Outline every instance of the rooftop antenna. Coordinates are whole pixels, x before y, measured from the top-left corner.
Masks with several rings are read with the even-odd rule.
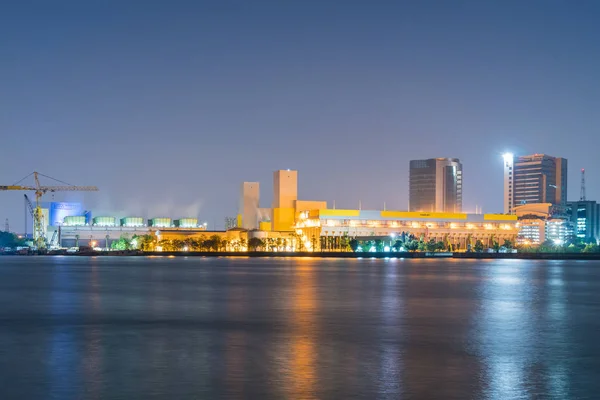
[[[361,200],[359,200],[359,210],[363,209],[362,208]]]
[[[337,201],[333,200],[333,207],[334,211],[336,208],[336,202]]]
[[[5,227],[4,231],[6,232],[10,232],[9,223],[8,217],[7,219],[6,217],[5,223]]]
[[[383,210],[386,211],[386,203],[384,200],[383,206]]]
[[[585,169],[581,169],[581,182],[580,197],[580,201],[586,201],[586,197],[585,178]]]

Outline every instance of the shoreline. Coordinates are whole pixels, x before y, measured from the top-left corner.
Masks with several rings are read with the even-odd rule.
[[[343,252],[188,252],[151,252],[129,251],[84,251],[77,253],[58,252],[38,255],[45,256],[62,256],[85,257],[105,256],[112,257],[214,257],[261,258],[336,258],[359,259],[388,259],[392,258],[399,259],[407,258],[422,259],[491,259],[540,260],[600,260],[600,253],[478,253],[420,252],[381,252],[365,253]],[[1,255],[20,255],[7,253]],[[35,256],[39,254],[26,254]]]

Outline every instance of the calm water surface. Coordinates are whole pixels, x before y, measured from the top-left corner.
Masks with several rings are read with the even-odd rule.
[[[0,399],[218,399],[222,398],[283,399],[600,399],[600,262],[572,261],[371,260],[158,258],[0,257]]]

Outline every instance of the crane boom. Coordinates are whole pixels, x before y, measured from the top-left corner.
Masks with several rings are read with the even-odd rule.
[[[51,192],[68,191],[98,191],[98,188],[95,186],[42,186],[38,187],[28,186],[13,185],[11,186],[0,186],[0,191],[40,191],[43,193]]]
[[[39,181],[38,172],[34,172],[28,176],[34,175],[35,186],[16,185],[8,185],[0,186],[0,191],[31,191],[35,192],[36,200],[36,204],[35,208],[29,203],[30,211],[34,211],[32,213],[34,221],[34,238],[39,248],[43,248],[47,245],[44,230],[44,225],[42,209],[40,205],[42,196],[47,193],[62,192],[85,191],[98,191],[97,186],[76,186],[72,185],[54,186],[42,186]],[[27,201],[29,202],[29,200],[26,196]],[[58,181],[64,183],[66,182]]]

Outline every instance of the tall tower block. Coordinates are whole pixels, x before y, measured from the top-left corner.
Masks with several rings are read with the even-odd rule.
[[[260,187],[258,182],[242,182],[238,216],[238,226],[248,230],[258,229],[259,199]]]
[[[274,172],[273,189],[273,202],[272,229],[275,231],[292,231],[295,218],[295,204],[297,200],[298,186],[297,171],[289,170],[279,170]]]

